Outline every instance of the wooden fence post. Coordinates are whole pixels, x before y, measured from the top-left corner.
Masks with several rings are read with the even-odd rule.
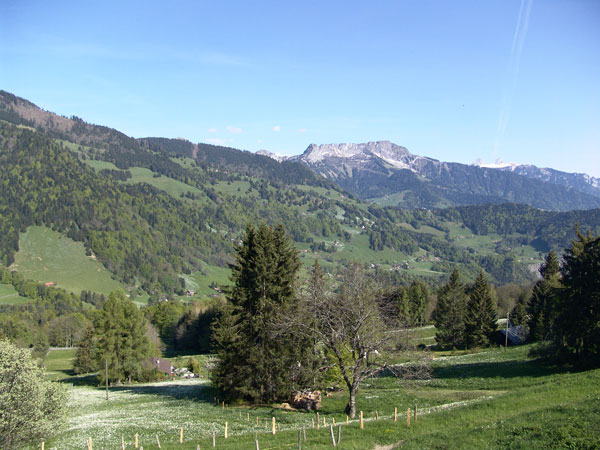
[[[303,434],[303,439],[305,443],[306,441],[306,429],[304,424],[302,428]]]
[[[158,435],[156,433],[156,440],[158,448],[161,449],[161,447]]]
[[[346,424],[350,423],[349,422],[349,418],[347,414],[346,416]]]
[[[410,428],[411,411],[410,407],[409,409],[408,407],[407,414],[407,427]]]
[[[337,447],[336,442],[333,430],[333,425],[330,425],[330,433],[333,445],[333,447]]]
[[[314,418],[311,418],[312,426],[312,428],[315,428],[315,425]]]
[[[181,426],[179,436],[179,443],[182,444],[183,442],[183,429]]]
[[[138,434],[136,433],[134,437],[134,445],[137,450],[138,447]]]
[[[122,435],[121,442],[121,450],[125,450],[125,445],[124,438]]]
[[[379,418],[379,415],[377,410],[376,409],[375,414],[376,420],[380,419]]]
[[[45,443],[46,442],[42,441],[41,446],[41,450],[45,450]]]
[[[93,442],[91,437],[89,437],[88,442],[88,450],[93,450]]]
[[[417,418],[417,405],[415,405],[414,414],[414,420],[416,424]]]
[[[361,430],[364,429],[363,415],[363,411],[360,411],[360,428]]]
[[[397,407],[395,407],[394,410],[394,422],[397,422]]]
[[[276,433],[276,421],[275,417],[272,417],[272,434],[275,435]]]
[[[302,430],[298,429],[298,433],[297,448],[299,450],[301,450],[301,431]]]
[[[321,429],[320,428],[320,416],[318,411],[316,414],[317,430]]]
[[[339,444],[341,437],[341,429],[342,425],[340,424],[338,425],[337,440],[337,444]]]
[[[255,439],[255,450],[260,450],[259,447],[259,443],[258,439]]]
[[[248,412],[247,414],[247,420],[249,423],[250,420],[250,416]]]
[[[213,448],[216,447],[216,440],[215,431],[213,431],[212,436],[212,444]]]
[[[226,440],[228,437],[228,422],[225,422],[224,437]]]

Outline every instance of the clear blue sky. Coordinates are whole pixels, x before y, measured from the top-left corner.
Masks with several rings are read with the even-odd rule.
[[[213,142],[253,151],[264,149],[283,154],[299,154],[310,144],[388,140],[407,147],[411,152],[443,160],[469,163],[480,157],[489,163],[496,158],[600,176],[600,1],[507,0],[439,1],[277,1],[273,2],[57,1],[4,0],[0,2],[0,88],[28,99],[47,110],[68,116],[75,115],[93,123],[111,126],[135,137],[153,136],[184,137],[195,142]]]

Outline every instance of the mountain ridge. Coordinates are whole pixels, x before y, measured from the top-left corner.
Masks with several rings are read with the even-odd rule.
[[[419,276],[438,278],[458,265],[468,274],[477,274],[482,268],[498,283],[521,282],[532,278],[528,267],[538,261],[547,249],[564,247],[574,235],[573,226],[577,221],[583,230],[597,229],[599,209],[574,213],[544,213],[534,208],[516,205],[446,211],[419,209],[408,211],[360,201],[326,178],[321,177],[301,162],[285,160],[280,163],[265,156],[230,148],[194,143],[181,139],[151,138],[135,139],[111,128],[89,124],[78,118],[61,118],[35,110],[23,116],[11,107],[13,101],[21,102],[21,109],[37,109],[33,104],[0,91],[0,177],[3,189],[0,199],[0,264],[10,266],[19,247],[19,237],[31,226],[47,226],[78,242],[121,282],[133,290],[147,292],[182,292],[191,277],[206,278],[205,267],[225,268],[231,261],[230,254],[247,222],[283,223],[305,257],[319,258],[331,272],[353,260],[383,266],[390,276],[406,277]],[[389,142],[358,148],[347,148],[357,161],[367,159],[374,179],[362,178],[360,188],[374,188],[380,171],[397,183],[425,183],[422,176],[390,164],[390,158],[412,158],[408,151]],[[514,231],[522,235],[486,236],[486,249],[475,235]],[[420,165],[440,168],[433,159],[413,158]],[[475,234],[467,230],[461,223],[469,223]],[[432,198],[439,194],[426,186]],[[516,228],[527,222],[529,228]]]
[[[310,144],[302,154],[287,159],[302,162],[321,175],[336,181],[340,186],[364,199],[380,202],[382,197],[398,194],[409,195],[408,200],[397,204],[402,207],[425,207],[430,208],[474,204],[511,202],[529,204],[540,209],[561,210],[594,208],[600,206],[600,180],[586,174],[573,174],[552,169],[541,169],[536,166],[510,164],[503,167],[487,167],[483,165],[446,162],[410,153],[406,148],[387,141],[376,141],[358,144]]]

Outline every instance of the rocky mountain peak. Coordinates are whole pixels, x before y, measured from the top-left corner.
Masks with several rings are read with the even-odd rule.
[[[311,144],[300,157],[299,159],[305,162],[315,164],[323,161],[329,158],[340,158],[348,160],[361,160],[365,161],[375,157],[379,158],[397,168],[408,168],[409,162],[415,158],[406,148],[399,146],[388,141],[374,141],[370,142],[355,144],[351,143],[333,144],[323,144],[321,145]]]

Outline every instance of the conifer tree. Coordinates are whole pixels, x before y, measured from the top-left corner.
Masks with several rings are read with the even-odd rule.
[[[481,272],[478,276],[470,292],[465,317],[465,338],[467,346],[472,347],[479,347],[488,345],[493,335],[497,328],[497,316],[496,305],[492,297],[489,285],[483,272]]]
[[[600,237],[594,237],[589,233],[586,237],[577,230],[578,239],[572,243],[571,248],[567,249],[564,256],[565,263],[562,269],[562,281],[563,287],[559,292],[556,308],[556,325],[554,329],[554,342],[559,352],[574,353],[584,364],[600,366]]]
[[[510,313],[510,320],[513,325],[518,326],[527,326],[528,324],[527,302],[527,298],[526,294],[521,294],[518,299],[514,307]]]
[[[98,351],[100,362],[108,361],[108,375],[109,381],[125,381],[130,382],[136,379],[141,375],[144,361],[150,356],[151,348],[150,342],[146,335],[146,320],[141,312],[133,302],[126,298],[122,292],[112,292],[104,304],[96,329],[98,340]],[[104,371],[100,371],[100,379],[104,381]]]
[[[557,300],[558,289],[560,285],[559,261],[555,252],[551,251],[547,256],[545,262],[540,268],[540,272],[542,279],[535,283],[527,309],[529,317],[528,324],[530,331],[529,336],[530,340],[535,341],[545,340],[549,337],[553,324],[555,312],[555,304]]]
[[[93,325],[88,325],[84,335],[77,350],[74,365],[74,371],[78,374],[94,372],[98,369],[98,354],[97,341],[94,330]]]
[[[214,339],[218,349],[219,363],[213,373],[213,379],[225,397],[230,399],[243,398],[253,401],[266,402],[287,398],[294,385],[290,372],[293,366],[298,364],[297,357],[300,349],[296,348],[290,335],[282,333],[273,338],[277,331],[276,319],[281,310],[290,307],[295,299],[298,272],[300,265],[298,254],[291,240],[281,225],[273,229],[262,222],[257,228],[250,224],[246,228],[241,245],[237,246],[231,279],[234,284],[227,296],[229,303],[221,317],[214,327]]]
[[[413,281],[408,290],[408,295],[410,303],[410,310],[413,323],[415,325],[421,326],[425,320],[425,316],[430,302],[430,293],[426,284],[422,281]]]
[[[433,316],[434,323],[437,330],[436,336],[436,340],[439,345],[458,348],[464,346],[465,342],[465,316],[466,312],[467,298],[464,285],[460,281],[460,275],[457,269],[454,269],[448,281],[440,290],[438,294],[438,304]]]

